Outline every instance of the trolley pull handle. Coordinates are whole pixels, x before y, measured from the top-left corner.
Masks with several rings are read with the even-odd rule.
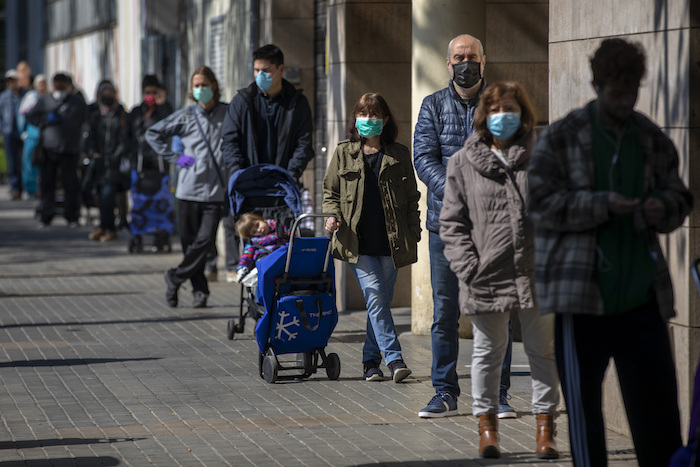
[[[322,309],[322,301],[320,298],[316,298],[316,303],[319,315],[318,320],[316,325],[312,327],[309,322],[305,309],[304,304],[302,299],[296,300],[296,304],[300,314],[302,322],[304,326],[308,331],[313,332],[317,330],[320,325],[323,312]]]

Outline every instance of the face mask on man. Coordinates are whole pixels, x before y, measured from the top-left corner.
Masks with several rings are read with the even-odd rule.
[[[382,119],[375,118],[357,117],[355,125],[361,137],[367,138],[381,134],[383,129],[383,123]]]
[[[521,125],[520,117],[520,113],[514,112],[506,112],[502,113],[497,113],[489,115],[487,121],[487,126],[492,135],[499,140],[506,141],[513,137],[519,129]]]
[[[211,88],[207,86],[201,86],[193,89],[193,95],[194,99],[202,103],[203,104],[207,104],[213,97],[213,92]]]
[[[147,107],[152,107],[156,105],[156,99],[155,95],[152,94],[148,94],[144,96],[143,100]]]
[[[454,82],[459,86],[466,89],[470,88],[476,85],[482,77],[481,74],[481,66],[480,62],[466,61],[465,61],[452,65]]]
[[[53,98],[58,101],[61,101],[66,97],[67,93],[66,91],[62,90],[54,90],[52,94]]]
[[[115,103],[116,99],[115,97],[111,96],[101,96],[100,100],[102,104],[108,107],[110,107]]]
[[[271,74],[263,71],[261,71],[255,76],[255,80],[258,87],[264,91],[268,90],[272,87],[273,79]]]

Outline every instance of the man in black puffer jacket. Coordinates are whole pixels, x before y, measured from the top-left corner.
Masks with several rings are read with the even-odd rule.
[[[446,64],[452,78],[447,87],[425,98],[421,107],[414,133],[414,163],[418,176],[427,186],[427,217],[426,226],[429,232],[429,249],[434,311],[431,333],[433,358],[431,376],[436,395],[418,415],[425,418],[453,416],[457,414],[457,399],[460,393],[456,368],[459,348],[458,320],[460,315],[457,277],[451,270],[448,262],[444,255],[444,244],[439,235],[439,219],[444,191],[447,165],[451,156],[461,148],[473,131],[474,114],[481,94],[486,85],[483,76],[486,59],[481,42],[475,36],[461,35],[454,38],[448,46]],[[515,413],[508,405],[503,392],[502,402],[506,402],[499,410],[499,418],[514,417]],[[509,345],[501,386],[503,391],[505,379],[509,386],[510,349]]]

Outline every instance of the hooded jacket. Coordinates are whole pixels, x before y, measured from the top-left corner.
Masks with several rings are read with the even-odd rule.
[[[256,127],[256,102],[261,91],[255,83],[239,91],[228,107],[222,134],[222,151],[229,173],[265,162],[272,163],[285,169],[298,179],[314,155],[311,144],[313,128],[311,110],[308,102],[301,89],[297,89],[288,81],[282,80],[282,95],[280,103],[280,113],[277,120],[277,153],[272,161],[259,161],[258,148],[262,142],[258,141],[259,133]]]
[[[169,143],[171,138],[176,135],[180,137],[184,146],[184,154],[196,158],[193,166],[181,169],[178,174],[176,197],[183,200],[199,202],[224,202],[227,190],[228,173],[217,172],[217,164],[222,171],[226,171],[221,150],[221,133],[227,105],[218,101],[211,111],[207,111],[198,103],[177,111],[150,127],[146,132],[146,140],[156,153],[164,157],[167,161],[175,163],[181,154],[173,152]],[[196,118],[200,124],[209,144],[202,137]],[[213,152],[216,162],[212,159],[209,147]]]
[[[87,106],[83,97],[79,92],[68,93],[64,99],[57,101],[50,92],[41,96],[33,110],[28,115],[28,119],[31,124],[41,128],[41,144],[45,150],[63,154],[79,154],[82,138],[83,126],[86,120]],[[49,113],[54,113],[58,119],[55,123],[49,123]]]
[[[408,148],[398,143],[386,145],[379,175],[380,191],[384,210],[385,224],[392,258],[396,269],[417,261],[417,243],[420,239],[420,213],[418,209],[418,201],[420,197]],[[331,160],[323,181],[323,213],[332,213],[341,223],[333,238],[333,254],[336,259],[356,263],[359,255],[359,239],[357,231],[361,216],[364,197],[365,177],[365,164],[360,143],[347,140],[339,143]]]
[[[506,152],[507,166],[497,157],[479,134],[475,133],[466,141],[464,148],[453,155],[448,164],[443,205],[440,215],[440,235],[445,244],[444,253],[459,280],[460,309],[466,314],[491,313],[533,308],[535,304],[533,290],[534,243],[533,232],[526,214],[527,178],[526,170],[536,138],[534,132],[530,132],[512,145]]]

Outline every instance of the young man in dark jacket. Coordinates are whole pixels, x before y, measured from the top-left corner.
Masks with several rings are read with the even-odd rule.
[[[301,89],[297,90],[293,85],[283,78],[284,68],[284,57],[282,51],[274,45],[268,44],[258,49],[253,53],[255,81],[246,88],[240,90],[229,105],[224,123],[222,137],[222,151],[229,173],[257,164],[266,163],[274,164],[287,170],[297,181],[313,156],[312,141],[312,116],[309,104]]]
[[[65,202],[64,215],[70,228],[78,227],[80,186],[77,174],[77,170],[83,126],[86,118],[86,104],[80,92],[72,92],[72,79],[67,75],[60,73],[53,77],[53,92],[42,96],[28,117],[30,123],[41,128],[41,143],[45,153],[45,160],[40,168],[41,211],[40,218],[40,229],[48,226],[53,219],[55,206],[55,188],[57,171],[60,166],[63,176],[63,185],[65,193]]]
[[[604,40],[592,58],[593,86],[598,98],[550,125],[539,138],[529,168],[529,214],[535,225],[535,285],[541,313],[555,313],[555,347],[557,364],[568,413],[572,456],[575,466],[599,466],[607,464],[601,386],[611,357],[614,361],[640,467],[667,465],[673,453],[681,446],[680,425],[675,368],[666,322],[674,316],[673,286],[657,235],[678,229],[693,207],[693,197],[678,174],[678,154],[672,141],[652,121],[634,109],[646,65],[642,46],[616,38]]]

